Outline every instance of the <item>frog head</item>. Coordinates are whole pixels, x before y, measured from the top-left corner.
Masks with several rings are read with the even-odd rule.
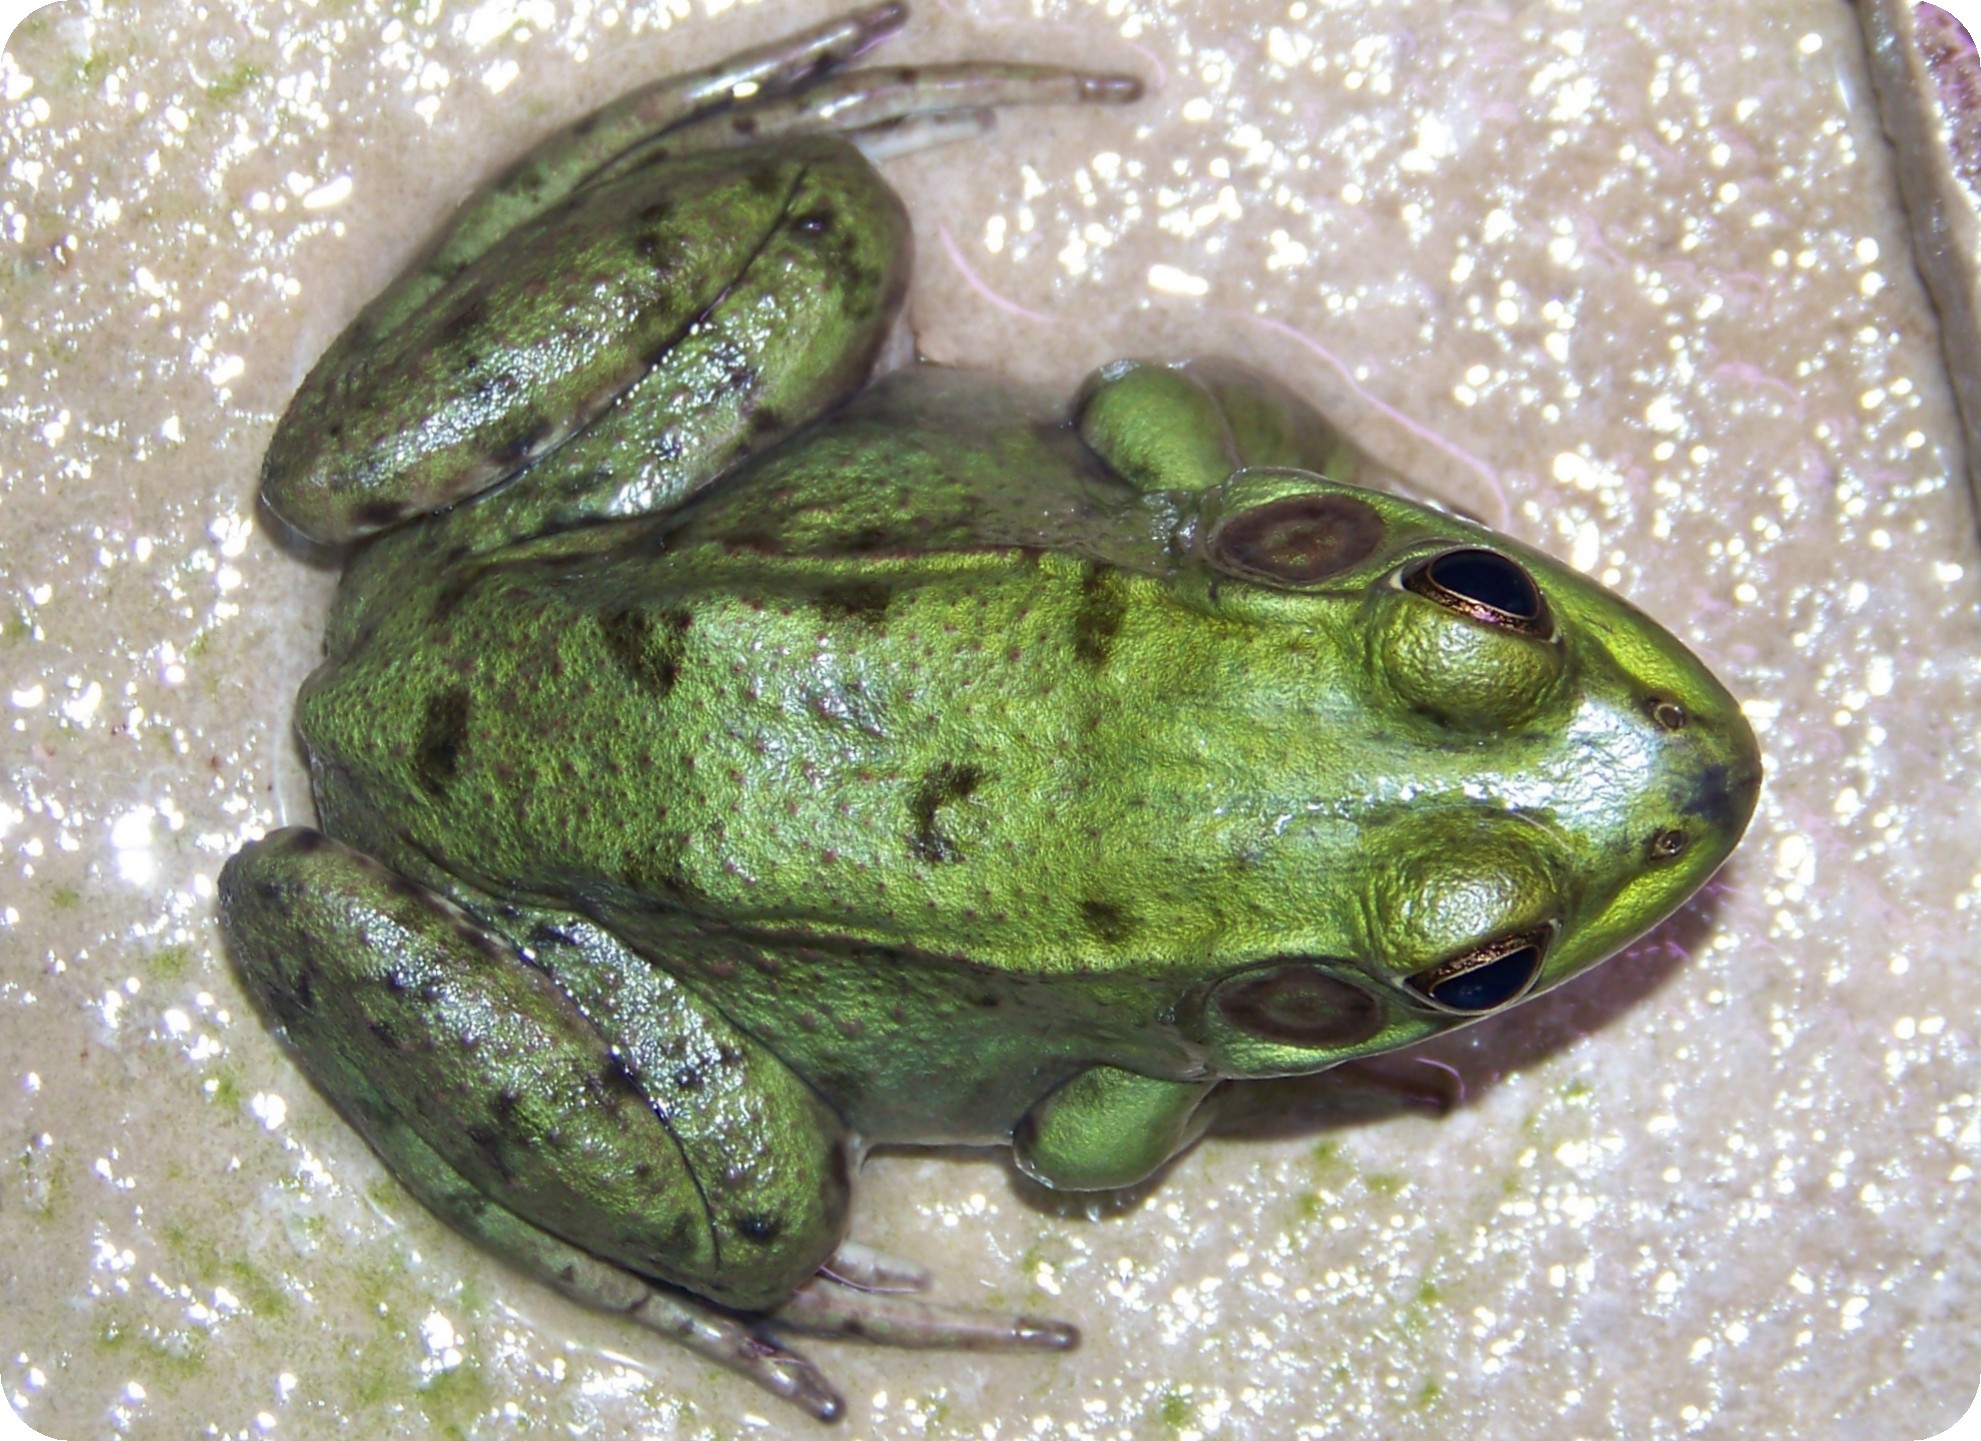
[[[1291,657],[1338,656],[1329,687],[1313,692],[1310,726],[1332,776],[1362,776],[1354,795],[1290,808],[1264,893],[1273,896],[1246,963],[1207,977],[1180,1012],[1185,1031],[1227,1076],[1289,1073],[1391,1048],[1498,1012],[1562,983],[1616,952],[1671,913],[1711,877],[1741,837],[1756,803],[1761,771],[1756,741],[1735,700],[1677,640],[1629,604],[1545,555],[1447,514],[1299,470],[1240,470],[1208,494],[1179,541],[1191,558],[1184,588],[1197,608],[1319,642],[1278,647]],[[1345,884],[1345,903],[1302,910],[1297,888],[1323,874]]]

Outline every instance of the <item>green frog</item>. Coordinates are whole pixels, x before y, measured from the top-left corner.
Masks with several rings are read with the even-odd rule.
[[[929,365],[868,381],[905,289],[911,229],[872,158],[982,131],[1005,103],[1132,99],[1133,80],[1012,64],[841,69],[903,18],[887,4],[624,98],[549,140],[462,209],[426,256],[362,314],[309,375],[268,449],[264,507],[312,541],[357,546],[298,712],[322,829],[282,829],[244,848],[221,873],[221,916],[242,976],[309,1072],[413,1192],[451,1224],[579,1301],[625,1313],[828,1419],[842,1402],[780,1330],[928,1345],[1066,1348],[1064,1322],[942,1309],[917,1296],[926,1274],[844,1238],[850,1184],[867,1147],[887,1143],[999,1144],[1044,1186],[1097,1191],[1141,1182],[1196,1140],[1244,1081],[1315,1073],[1499,1013],[1588,969],[1673,912],[1729,855],[1756,804],[1758,749],[1734,699],[1682,645],[1631,606],[1539,552],[1418,502],[1288,387],[1224,361],[1106,365],[1072,399]]]

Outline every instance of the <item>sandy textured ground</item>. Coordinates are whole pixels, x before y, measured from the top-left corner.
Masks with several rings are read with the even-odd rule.
[[[1973,930],[1981,899],[1981,553],[1933,324],[1912,266],[1851,12],[1833,0],[1645,5],[931,0],[900,53],[1074,58],[1144,74],[1157,93],[1131,112],[1015,116],[989,141],[892,165],[921,231],[912,323],[927,355],[1065,383],[1114,355],[1227,351],[1286,376],[1427,482],[1621,589],[1692,641],[1748,703],[1770,772],[1750,838],[1709,894],[1631,954],[1547,999],[1434,1047],[1468,1089],[1455,1114],[1207,1143],[1148,1194],[1094,1209],[1036,1203],[995,1158],[880,1157],[865,1173],[859,1234],[941,1265],[946,1292],[1079,1318],[1087,1345],[1049,1362],[816,1348],[849,1395],[854,1438],[1781,1437],[1907,1441],[1943,1430],[1968,1404],[1981,1363]],[[819,16],[825,3],[172,3],[46,8],[0,61],[0,1180],[0,1391],[51,1436],[720,1437],[800,1434],[752,1390],[623,1325],[576,1311],[454,1239],[392,1183],[258,1025],[215,943],[211,879],[242,838],[309,814],[287,723],[331,583],[255,530],[251,488],[272,422],[309,362],[467,187],[552,125],[629,84]]]

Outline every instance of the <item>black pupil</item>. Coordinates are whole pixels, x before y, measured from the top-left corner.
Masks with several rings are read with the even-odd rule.
[[[1532,582],[1521,568],[1494,552],[1482,550],[1458,550],[1439,556],[1429,566],[1429,575],[1438,585],[1463,598],[1489,607],[1520,620],[1536,620],[1540,614],[1540,597]]]
[[[1485,964],[1451,977],[1433,986],[1427,993],[1440,1004],[1457,1011],[1482,1012],[1496,1009],[1521,993],[1538,967],[1541,959],[1539,949],[1529,944]]]

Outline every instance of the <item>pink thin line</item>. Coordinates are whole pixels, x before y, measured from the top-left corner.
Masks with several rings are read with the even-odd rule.
[[[1801,392],[1787,382],[1748,362],[1723,362],[1710,373],[1716,378],[1725,378],[1755,386],[1778,391],[1787,398],[1790,414],[1799,418],[1806,413]]]
[[[1154,81],[1149,87],[1150,93],[1160,92],[1166,87],[1167,70],[1158,55],[1151,49],[1135,42],[1123,40],[1125,44],[1144,58],[1154,67],[1156,73]]]
[[[984,299],[995,307],[1013,315],[1043,324],[1054,325],[1058,323],[1055,318],[1029,309],[1005,298],[985,284],[966,261],[946,225],[938,223],[938,236],[949,258],[969,285]]]
[[[1457,1104],[1462,1105],[1467,1098],[1467,1088],[1463,1077],[1459,1071],[1448,1063],[1427,1057],[1415,1057],[1416,1062],[1438,1069],[1447,1073],[1452,1077],[1458,1088]]]
[[[1229,312],[1285,336],[1306,348],[1332,367],[1358,398],[1417,437],[1454,458],[1474,471],[1495,499],[1498,514],[1490,523],[1496,528],[1505,529],[1511,518],[1511,503],[1507,492],[1494,468],[1437,432],[1428,429],[1364,389],[1355,379],[1345,362],[1307,335],[1273,319],[1241,311]]]

